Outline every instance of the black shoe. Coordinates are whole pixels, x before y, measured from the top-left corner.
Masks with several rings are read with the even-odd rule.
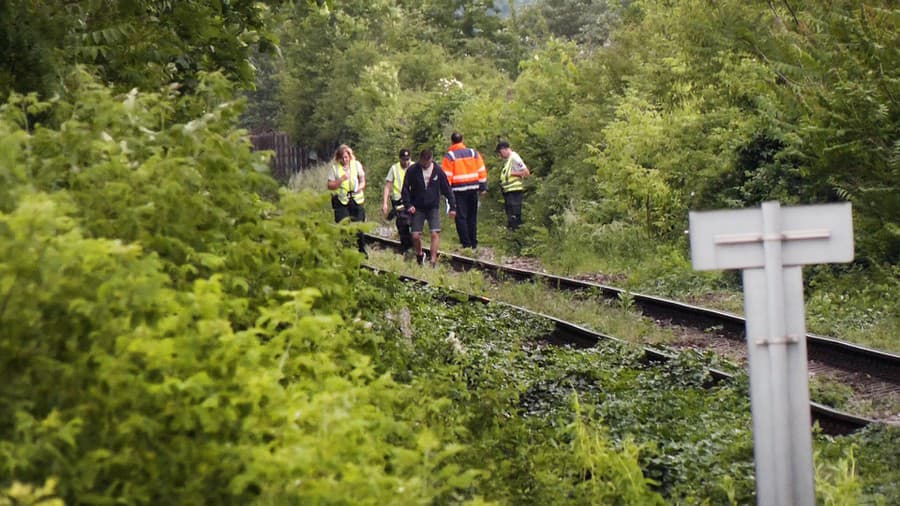
[[[426,257],[426,255],[424,252],[422,253],[416,257],[417,263],[419,265],[423,265]]]

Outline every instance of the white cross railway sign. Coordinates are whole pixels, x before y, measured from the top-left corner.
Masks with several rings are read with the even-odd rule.
[[[780,208],[779,202],[764,202],[760,209],[691,212],[689,217],[692,264],[696,270],[743,269],[743,278],[756,475],[757,503],[766,506],[813,506],[815,500],[803,293],[801,265],[852,261],[854,252],[851,207],[849,203]]]

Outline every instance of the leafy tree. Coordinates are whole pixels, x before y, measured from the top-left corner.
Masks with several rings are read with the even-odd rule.
[[[464,56],[458,45],[476,39],[493,45],[486,35],[495,31],[476,27],[501,21],[477,10],[487,7],[478,2],[465,2],[461,4],[385,2],[333,2],[327,5],[296,4],[283,30],[287,63],[282,80],[282,91],[290,116],[283,122],[297,138],[328,154],[339,142],[350,142],[367,165],[386,168],[394,160],[396,150],[403,145],[416,149],[427,147],[439,150],[446,144],[452,117],[474,93],[466,89],[457,94],[458,84],[464,82],[495,83],[497,73],[490,61],[476,55]],[[454,32],[458,37],[447,37]]]
[[[537,36],[551,36],[575,42],[585,51],[591,51],[602,46],[608,41],[610,34],[618,20],[616,9],[607,0],[539,0],[525,7],[522,14],[528,21],[523,20],[523,25],[536,27]]]
[[[279,120],[285,114],[283,105],[280,100],[277,77],[284,65],[283,59],[279,55],[271,54],[256,53],[250,58],[256,71],[255,82],[253,88],[245,93],[247,104],[241,119],[241,126],[252,132],[265,132],[279,129]]]
[[[13,90],[23,93],[40,90],[45,96],[58,89],[60,58],[55,44],[65,38],[65,28],[55,21],[56,13],[52,5],[44,2],[6,1],[0,4],[0,42],[4,48],[0,55],[0,99],[5,98]]]
[[[501,28],[502,24],[493,0],[452,0],[448,1],[432,0],[427,0],[420,2],[415,2],[419,5],[411,8],[419,11],[423,15],[427,30],[444,41],[444,45],[455,55],[461,55],[463,51],[469,48],[472,42],[482,39],[492,39]]]
[[[380,44],[400,41],[406,26],[400,12],[390,9],[387,2],[335,2],[331,5],[320,6],[297,2],[289,13],[290,21],[284,26],[285,52],[287,65],[281,79],[283,96],[288,116],[283,122],[298,140],[328,154],[338,143],[355,141],[355,133],[348,117],[356,106],[349,98],[352,91],[356,88],[360,74],[367,64],[378,62],[382,57],[373,41],[367,37],[378,38]]]
[[[64,90],[62,79],[74,65],[86,65],[104,82],[111,83],[124,91],[133,87],[149,90],[176,81],[190,89],[195,86],[198,73],[220,70],[231,79],[246,86],[253,83],[253,69],[250,63],[250,47],[257,47],[264,51],[270,50],[276,41],[267,28],[269,6],[280,2],[189,0],[175,2],[90,0],[78,2],[59,0],[36,2],[25,0],[9,0],[0,7],[0,36],[8,43],[0,63],[0,98],[14,90],[21,93],[38,92],[45,97]]]
[[[854,203],[861,252],[870,259],[896,263],[900,257],[900,191],[896,182],[900,179],[900,162],[898,156],[900,121],[897,91],[900,87],[900,34],[900,11],[894,2],[878,1],[855,2],[841,1],[824,4],[817,2],[794,2],[774,11],[780,29],[774,34],[779,42],[778,53],[767,56],[784,81],[783,101],[797,110],[797,141],[788,151],[801,158],[804,168],[806,195],[817,200],[844,199]]]

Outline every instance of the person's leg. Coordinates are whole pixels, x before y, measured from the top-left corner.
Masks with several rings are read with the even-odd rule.
[[[431,234],[430,255],[430,259],[432,267],[436,266],[439,246],[439,236],[441,228],[440,217],[440,208],[435,208],[428,211],[428,221]]]
[[[465,248],[469,247],[466,216],[467,216],[468,209],[465,205],[465,192],[454,192],[457,206],[457,213],[455,219],[456,228],[461,246]]]
[[[471,230],[470,231],[471,214],[477,212],[477,190],[468,190],[454,193],[457,203],[456,226],[461,246],[465,248],[474,248]]]
[[[508,219],[508,228],[511,230],[516,230],[521,226],[522,222],[521,212],[524,193],[516,191],[518,192],[510,192],[505,195],[506,199],[506,208]]]
[[[419,264],[423,264],[423,257],[421,237],[425,219],[425,212],[419,211],[412,215],[411,216],[411,237],[416,256],[416,259]]]
[[[467,227],[469,235],[469,240],[472,249],[476,249],[478,245],[477,234],[477,218],[479,202],[479,195],[477,190],[471,190],[470,205],[470,212],[468,216],[468,222]]]
[[[515,228],[518,229],[523,223],[523,213],[522,211],[525,192],[516,192],[517,194],[514,207],[516,223],[515,224]]]
[[[422,245],[421,238],[422,232],[412,232],[411,234],[412,240],[417,262],[421,264],[422,255]]]
[[[400,240],[402,253],[406,253],[412,246],[412,242],[410,226],[410,215],[405,211],[397,212],[396,222],[396,226]]]
[[[340,223],[344,219],[350,216],[349,205],[343,205],[338,203],[333,207],[334,213],[335,223]]]
[[[439,231],[431,231],[431,241],[430,245],[431,249],[430,251],[431,255],[431,259],[430,259],[432,267],[436,266],[437,262],[437,258],[439,246]]]
[[[349,205],[350,217],[351,222],[365,222],[366,218],[364,206],[358,204],[351,200]],[[357,233],[358,250],[365,255],[368,256],[365,249],[365,240],[363,232]]]
[[[352,201],[349,205],[350,217],[352,222],[365,222],[366,218],[365,207]]]
[[[507,218],[507,228],[510,230],[514,230],[514,218],[512,204],[510,197],[511,193],[503,193],[504,197],[504,207]]]

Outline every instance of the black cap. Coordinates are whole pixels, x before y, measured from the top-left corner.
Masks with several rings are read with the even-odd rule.
[[[404,148],[399,151],[399,157],[402,158],[410,158],[410,152],[408,149]]]
[[[510,144],[509,143],[505,141],[502,141],[497,144],[496,151],[498,152],[502,149],[506,148],[510,148]]]

